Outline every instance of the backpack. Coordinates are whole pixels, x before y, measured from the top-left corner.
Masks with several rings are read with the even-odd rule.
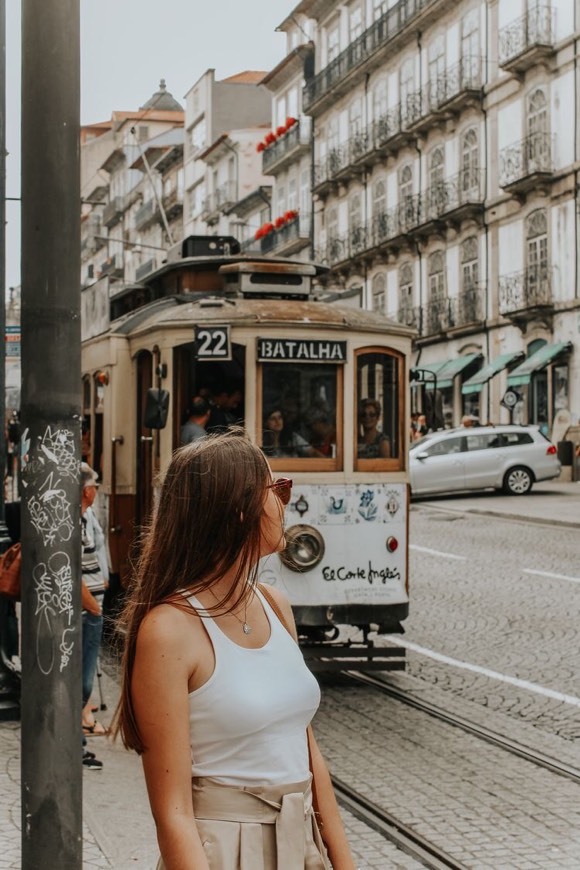
[[[16,543],[9,548],[0,558],[0,594],[1,594],[15,601],[19,601],[21,596],[21,543]]]

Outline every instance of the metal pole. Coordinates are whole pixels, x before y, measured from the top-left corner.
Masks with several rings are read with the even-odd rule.
[[[81,558],[79,465],[81,453],[80,300],[80,0],[22,0],[22,465],[22,801],[22,869],[31,870],[61,867],[70,870],[82,868],[82,786],[80,562]]]
[[[6,161],[6,19],[5,0],[0,0],[0,340],[1,344],[0,349],[0,553],[6,550],[10,543],[5,523],[4,486],[6,467],[5,373],[5,334],[6,330],[5,269],[6,250],[5,243]],[[0,596],[0,720],[14,720],[19,718],[20,714],[19,700],[20,688],[19,678],[12,667],[11,656],[16,650],[11,649],[11,620],[15,620],[13,605],[6,599]]]

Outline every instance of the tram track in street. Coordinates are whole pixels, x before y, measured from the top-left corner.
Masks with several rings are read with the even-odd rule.
[[[580,784],[580,769],[573,767],[497,732],[448,711],[430,702],[419,699],[399,688],[395,687],[372,675],[351,671],[344,671],[343,675],[353,682],[373,688],[396,700],[475,736],[494,746],[502,749],[539,767]]]
[[[466,870],[466,865],[456,860],[446,852],[418,833],[411,827],[402,822],[393,815],[349,786],[341,779],[333,775],[331,776],[336,796],[341,805],[369,827],[376,831],[403,851],[431,870]]]

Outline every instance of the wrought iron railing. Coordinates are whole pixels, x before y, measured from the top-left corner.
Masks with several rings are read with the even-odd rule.
[[[548,174],[553,173],[552,146],[552,134],[545,132],[537,132],[529,135],[520,141],[500,150],[499,183],[501,187],[506,187],[537,173]]]
[[[438,0],[400,0],[386,12],[315,76],[307,82],[303,90],[303,105],[306,112],[318,100],[329,92],[336,84],[353,70],[361,65],[376,51],[400,33],[423,9]]]
[[[443,297],[430,300],[423,308],[421,315],[421,330],[423,335],[433,335],[449,329],[453,324],[450,302],[449,298],[445,296]]]
[[[349,162],[354,163],[368,153],[372,140],[366,131],[358,131],[351,136],[348,142],[348,146]]]
[[[234,204],[237,199],[237,186],[235,181],[229,180],[222,184],[215,192],[216,204],[218,208],[226,208]]]
[[[479,57],[466,56],[462,58],[459,62],[446,69],[432,85],[432,97],[434,101],[433,108],[438,109],[463,93],[481,90],[483,86],[482,63]]]
[[[484,173],[480,170],[467,168],[454,175],[432,185],[420,197],[419,211],[417,222],[421,224],[440,218],[466,205],[482,205],[484,197],[483,187],[484,181]]]
[[[306,145],[309,145],[311,134],[311,119],[308,117],[303,117],[289,131],[264,150],[262,156],[262,167],[264,174],[286,156]]]
[[[400,304],[395,314],[390,317],[403,325],[417,329],[419,328],[420,316],[420,309],[409,304]]]
[[[315,164],[314,169],[314,185],[315,187],[325,182],[333,179],[344,169],[349,165],[349,151],[347,146],[337,146],[329,151],[325,159]]]
[[[208,194],[202,201],[201,211],[201,215],[202,219],[208,219],[217,209],[217,199],[215,194]]]
[[[550,4],[543,4],[532,7],[526,14],[510,23],[499,31],[499,62],[500,66],[508,64],[517,57],[535,46],[542,46],[549,47],[553,46],[555,38],[555,19],[554,10]]]
[[[120,277],[123,273],[124,266],[123,261],[123,255],[116,253],[110,257],[102,264],[101,271],[101,276]]]
[[[459,296],[449,299],[450,309],[450,325],[457,327],[465,326],[469,324],[482,322],[485,318],[485,285],[475,284],[468,284],[462,290]]]
[[[499,283],[499,310],[501,314],[509,314],[532,308],[549,306],[552,304],[551,271],[549,264],[542,264],[538,266],[530,267],[523,271],[500,276]]]
[[[382,148],[394,137],[398,135],[402,131],[401,116],[401,107],[398,103],[394,108],[390,109],[374,121],[372,130],[373,134],[374,148]]]

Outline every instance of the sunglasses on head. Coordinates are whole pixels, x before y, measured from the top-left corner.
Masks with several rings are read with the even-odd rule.
[[[291,496],[291,492],[293,484],[292,480],[288,478],[279,478],[265,488],[272,489],[283,505],[285,506],[289,503]]]

